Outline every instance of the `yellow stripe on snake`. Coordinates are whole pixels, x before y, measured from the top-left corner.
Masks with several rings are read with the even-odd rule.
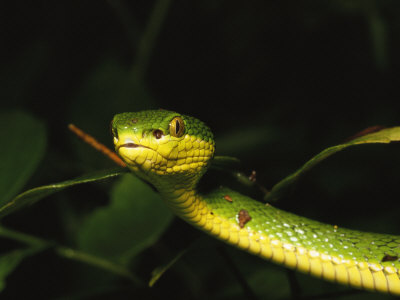
[[[136,175],[154,186],[168,205],[176,215],[196,227],[217,238],[248,252],[274,262],[326,280],[362,289],[400,295],[400,236],[362,232],[333,226],[292,214],[262,203],[227,188],[220,188],[206,194],[200,194],[197,190],[197,183],[209,166],[214,154],[215,145],[212,132],[204,123],[195,118],[164,110],[118,114],[113,118],[112,127],[116,151]]]

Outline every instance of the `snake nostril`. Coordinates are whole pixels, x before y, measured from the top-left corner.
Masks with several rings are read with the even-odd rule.
[[[160,139],[164,134],[162,130],[156,129],[158,130],[154,130],[153,133],[153,134],[156,139]]]

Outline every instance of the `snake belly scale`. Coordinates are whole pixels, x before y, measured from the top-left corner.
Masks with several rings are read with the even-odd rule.
[[[154,186],[168,205],[176,215],[196,227],[217,238],[248,252],[274,262],[326,280],[362,289],[400,295],[400,236],[357,231],[326,224],[299,216],[259,202],[230,189],[222,187],[206,194],[200,194],[197,190],[197,183],[209,166],[214,154],[215,145],[212,132],[204,123],[195,118],[164,110],[150,110],[141,112],[123,113],[115,116],[112,123],[112,129],[116,151],[136,175]],[[245,212],[247,219],[240,221],[241,212]]]

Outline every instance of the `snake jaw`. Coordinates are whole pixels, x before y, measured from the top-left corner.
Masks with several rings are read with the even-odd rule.
[[[115,149],[117,153],[119,152],[120,148],[126,148],[130,149],[142,147],[145,148],[150,148],[146,146],[141,144],[134,141],[130,138],[123,138],[125,139],[114,137],[114,139]]]
[[[141,171],[138,173],[144,172],[146,173],[152,170],[154,163],[155,151],[146,140],[133,135],[129,136],[126,135],[118,138],[114,137],[115,149],[118,154],[127,164],[129,168],[135,172]]]
[[[121,147],[130,148],[134,148],[143,147],[147,148],[147,147],[133,143],[134,142],[127,142],[129,143],[125,143],[117,146],[116,150],[118,153],[118,151]]]

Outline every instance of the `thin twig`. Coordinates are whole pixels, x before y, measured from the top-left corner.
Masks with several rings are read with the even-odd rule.
[[[68,127],[70,130],[85,142],[94,148],[99,151],[112,160],[117,164],[122,167],[126,167],[126,165],[122,160],[122,159],[118,157],[116,153],[109,149],[108,147],[101,143],[96,140],[95,138],[81,130],[81,129],[77,127],[73,124],[69,124]]]

